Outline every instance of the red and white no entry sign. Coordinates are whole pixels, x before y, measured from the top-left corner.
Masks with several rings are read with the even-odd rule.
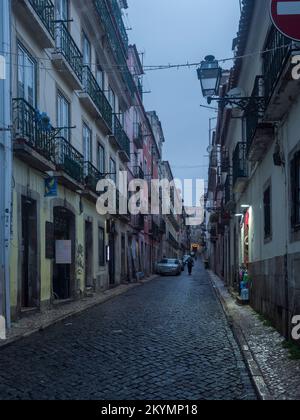
[[[271,16],[274,24],[281,33],[287,37],[292,39],[296,41],[300,41],[300,0],[271,0]]]

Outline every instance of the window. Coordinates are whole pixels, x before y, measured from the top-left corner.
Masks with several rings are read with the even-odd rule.
[[[114,181],[116,185],[117,181],[116,167],[116,163],[111,157],[110,159],[110,170],[109,168],[110,175],[110,179]]]
[[[69,130],[70,124],[70,104],[64,96],[59,92],[57,95],[57,126],[62,129],[60,133],[60,136],[64,137],[66,140],[70,141],[70,128]]]
[[[104,73],[102,67],[98,64],[97,63],[96,72],[96,79],[98,83],[98,84],[102,91],[104,90]]]
[[[99,260],[99,265],[100,267],[104,267],[105,265],[105,233],[103,228],[99,227],[98,232],[98,236],[99,244],[98,242]]]
[[[115,95],[111,87],[109,85],[108,94],[108,100],[112,108],[113,112],[115,112],[116,108],[116,100]]]
[[[291,162],[291,225],[294,230],[300,230],[300,152],[297,152]]]
[[[264,195],[264,233],[265,239],[270,239],[272,236],[272,201],[271,190],[271,186],[270,186],[265,190]]]
[[[67,29],[69,25],[69,0],[56,0],[55,5],[56,9],[55,14],[56,12],[56,19],[58,23],[61,22]],[[61,25],[56,25],[56,47],[60,49],[62,49],[64,45],[63,45],[65,41],[61,31]]]
[[[92,133],[89,127],[85,124],[83,124],[83,154],[85,162],[91,162],[92,160]]]
[[[31,106],[36,107],[36,63],[31,57],[25,49],[19,44],[18,47],[18,97],[23,99],[27,101]]]
[[[134,108],[133,121],[134,127],[134,138],[136,139],[138,138],[140,133],[139,118],[138,113],[136,108]]]
[[[91,67],[91,45],[89,40],[85,34],[86,33],[83,33],[82,38],[82,44],[83,60],[83,64]]]
[[[62,20],[65,21],[66,26],[69,18],[69,7],[68,0],[56,0],[56,16],[58,20]]]
[[[105,159],[105,150],[103,146],[102,146],[99,142],[97,147],[98,149],[97,153],[98,161],[98,169],[101,174],[105,174],[106,170]]]
[[[119,119],[122,126],[124,130],[125,127],[125,113],[120,110],[119,115]]]

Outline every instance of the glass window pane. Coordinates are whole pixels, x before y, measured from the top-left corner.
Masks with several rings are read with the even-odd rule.
[[[26,50],[19,45],[18,48],[18,96],[26,100],[31,106],[36,107],[36,65],[33,59],[29,55]]]
[[[70,140],[70,131],[68,128],[70,125],[70,105],[63,95],[59,93],[57,97],[57,126],[64,129],[60,131],[62,132],[59,134],[67,140]]]

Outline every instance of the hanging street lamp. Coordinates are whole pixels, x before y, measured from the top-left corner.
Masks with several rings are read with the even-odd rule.
[[[214,101],[217,101],[221,107],[238,108],[248,113],[257,112],[263,112],[265,109],[265,98],[261,91],[259,83],[261,82],[260,77],[256,77],[254,93],[249,97],[244,95],[241,89],[237,88],[231,90],[224,96],[220,96],[220,87],[222,82],[223,70],[219,65],[219,63],[213,55],[207,55],[197,70],[198,79],[200,80],[203,97],[206,98],[209,105]]]
[[[198,77],[201,83],[202,93],[205,98],[218,95],[222,76],[222,70],[219,66],[219,64],[215,57],[209,54],[201,64],[200,68],[197,69]]]

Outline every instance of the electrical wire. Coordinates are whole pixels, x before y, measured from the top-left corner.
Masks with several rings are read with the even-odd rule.
[[[176,69],[197,67],[201,65],[202,61],[200,62],[190,62],[174,64],[152,65],[144,65],[143,69],[145,72],[150,71],[154,71],[172,69]],[[267,54],[268,53],[277,51],[281,49],[286,49],[286,45],[281,46],[270,49],[261,50],[243,55],[217,59],[221,63],[225,63],[225,62],[241,60],[253,57],[259,55]],[[106,71],[119,71],[121,72],[130,68],[127,64],[121,65],[110,65],[109,66],[103,65],[103,69]],[[52,58],[38,57],[37,56],[34,58],[40,62],[52,62]],[[12,52],[8,53],[4,51],[0,51],[0,54],[10,55],[12,56],[16,56],[19,54]],[[100,63],[89,63],[94,67]],[[54,70],[51,68],[43,67],[49,70]],[[13,65],[18,65],[15,63],[10,63]]]

